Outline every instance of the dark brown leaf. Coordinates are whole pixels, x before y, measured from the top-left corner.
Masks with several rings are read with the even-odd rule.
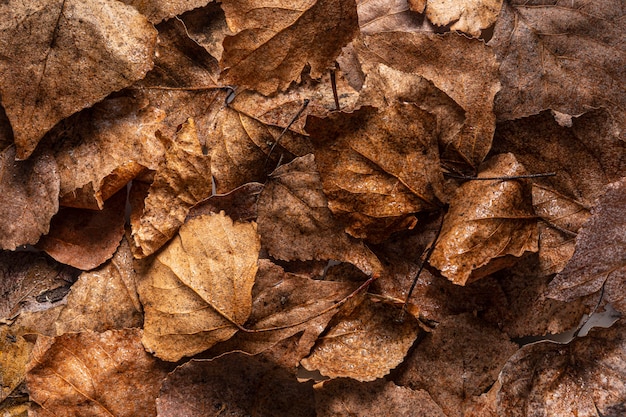
[[[243,185],[225,194],[215,194],[193,206],[188,213],[186,220],[210,213],[217,213],[223,211],[231,218],[235,221],[243,222],[248,221],[255,221],[257,218],[257,202],[259,195],[265,186],[260,183],[252,182]]]

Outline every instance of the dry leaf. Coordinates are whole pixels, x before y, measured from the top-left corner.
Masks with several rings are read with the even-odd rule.
[[[210,176],[210,157],[203,154],[193,119],[189,119],[181,128],[171,146],[166,152],[164,163],[157,169],[154,180],[149,189],[143,207],[143,213],[137,222],[131,222],[133,242],[136,248],[135,257],[139,258],[147,256],[155,252],[174,236],[177,230],[183,223],[191,207],[195,204],[211,195],[212,187]]]
[[[415,389],[425,389],[449,417],[463,416],[464,402],[482,394],[496,379],[501,368],[507,360],[517,349],[517,345],[509,341],[508,337],[495,328],[489,326],[471,314],[465,314],[448,318],[443,322],[419,344],[406,360],[395,379],[397,384]]]
[[[486,29],[493,25],[496,21],[502,5],[502,0],[466,0],[451,2],[444,0],[428,0],[426,8],[426,15],[431,22],[439,26],[449,26],[450,31],[460,31],[475,37],[479,37],[482,30]]]
[[[224,212],[232,219],[239,222],[252,221],[256,221],[257,217],[257,202],[260,194],[264,187],[261,183],[252,182],[243,185],[225,194],[215,194],[193,206],[188,213],[186,220],[200,216],[204,214]]]
[[[6,326],[8,325],[0,325],[0,404],[24,381],[26,364],[28,363],[33,344],[26,341],[22,336],[22,329]]]
[[[360,242],[348,236],[339,222],[333,217],[322,189],[320,177],[316,167],[313,154],[308,154],[280,167],[273,172],[259,198],[258,207],[259,232],[264,246],[272,257],[282,260],[335,260],[352,263],[368,275],[378,275],[382,268],[379,262],[370,250]]]
[[[455,284],[464,285],[507,266],[511,257],[519,257],[525,252],[536,252],[538,235],[536,218],[532,209],[528,184],[523,180],[501,180],[470,180],[459,187],[444,220],[440,236],[430,259],[430,263]],[[514,154],[503,154],[492,157],[482,168],[478,178],[506,177],[526,174],[524,167],[516,160]]]
[[[18,159],[25,159],[30,155],[43,135],[62,119],[101,100],[110,93],[121,89],[142,78],[151,67],[156,39],[156,32],[150,23],[133,8],[114,0],[97,0],[87,3],[77,0],[48,0],[34,4],[17,0],[11,0],[0,6],[0,53],[4,58],[0,64],[0,90],[2,94],[2,102],[13,128]]]
[[[566,345],[547,342],[528,345],[519,350],[505,365],[499,377],[502,386],[497,397],[497,415],[505,417],[560,416],[575,415],[581,417],[604,416],[624,416],[626,400],[626,335],[623,323],[608,329],[592,330],[586,337],[578,338]]]
[[[422,18],[411,12],[416,10],[411,7],[411,1],[401,0],[357,0],[357,7],[360,30],[361,34],[368,34],[382,32],[401,31],[408,32],[420,30],[422,25]],[[423,9],[418,12],[422,13]]]
[[[121,0],[123,2],[133,6],[142,14],[147,17],[149,21],[155,24],[160,22],[163,20],[171,18],[190,10],[204,6],[211,0],[180,0],[176,1],[168,0]]]
[[[610,0],[599,2],[561,2],[554,4],[541,1],[515,0],[504,4],[490,42],[501,64],[500,69],[502,88],[495,101],[495,111],[500,120],[510,120],[538,113],[547,109],[553,109],[571,116],[579,115],[593,108],[606,107],[623,127],[626,102],[626,90],[623,84],[626,55],[619,51],[623,51],[624,28],[623,21],[623,3],[619,0]]]
[[[59,175],[56,162],[49,151],[43,151],[35,155],[27,161],[16,161],[16,148],[11,146],[0,151],[0,219],[0,249],[14,250],[19,246],[36,243],[42,234],[49,232],[50,220],[58,209],[58,200],[60,184]]]
[[[413,213],[436,207],[442,194],[442,177],[439,165],[436,137],[432,133],[435,129],[435,118],[412,104],[395,103],[378,111],[371,107],[363,107],[351,113],[335,113],[326,118],[308,117],[305,129],[311,136],[311,141],[315,149],[317,163],[330,210],[347,223],[347,231],[355,237],[366,237],[376,241],[383,240],[389,233],[385,230],[388,220],[402,221]]]
[[[299,81],[302,70],[308,63],[312,78],[318,78],[329,68],[333,66],[334,59],[339,55],[341,48],[351,41],[358,30],[356,4],[351,0],[339,0],[294,1],[278,5],[270,1],[224,0],[222,5],[229,28],[237,34],[224,38],[224,51],[220,64],[224,71],[221,76],[225,83],[253,89],[265,95],[284,90],[294,81]]]
[[[143,343],[146,348],[164,360],[176,361],[185,356],[190,356],[207,349],[219,342],[230,338],[237,330],[235,323],[242,325],[247,319],[251,311],[252,297],[251,293],[256,272],[260,244],[254,223],[233,223],[231,219],[221,213],[201,216],[190,220],[181,227],[178,234],[149,264],[138,279],[138,290],[145,313]]]
[[[232,34],[227,25],[224,13],[219,3],[208,3],[205,7],[198,8],[187,12],[179,17],[185,25],[187,36],[200,45],[213,57],[219,61],[221,58],[223,51],[222,43],[225,37]]]
[[[173,371],[163,383],[157,403],[158,415],[164,417],[203,417],[209,415],[224,415],[236,417],[257,416],[290,417],[315,417],[312,383],[299,383],[294,375],[270,363],[263,362],[256,357],[252,357],[237,353],[233,353],[211,361],[192,360]]]
[[[113,256],[124,234],[126,199],[127,191],[124,189],[119,191],[104,204],[104,208],[98,211],[85,209],[67,208],[61,208],[51,221],[50,232],[41,238],[36,247],[41,249],[58,261],[82,270],[89,270],[97,267]]]
[[[141,327],[143,323],[143,315],[136,288],[135,275],[133,268],[133,257],[127,240],[123,239],[113,258],[98,269],[81,274],[73,285],[67,297],[67,303],[61,311],[55,323],[57,335],[72,332],[80,332],[88,330],[99,332],[103,332],[107,330]]]
[[[419,333],[419,327],[416,320],[411,316],[407,316],[403,322],[398,321],[399,310],[385,304],[373,302],[366,299],[350,313],[341,317],[337,316],[337,321],[318,342],[312,351],[311,355],[301,361],[302,365],[308,370],[318,370],[321,374],[332,378],[341,377],[348,377],[361,381],[372,381],[385,375],[401,363]]]
[[[603,295],[619,312],[626,313],[626,268],[624,261],[626,254],[626,218],[623,211],[626,206],[626,177],[619,181],[608,185],[593,210],[590,219],[582,228],[576,239],[576,251],[561,273],[550,283],[548,296],[561,301],[570,301],[580,297],[595,293],[604,288]]]
[[[141,344],[141,331],[136,328],[102,333],[88,332],[62,335],[53,339],[39,335],[27,372],[26,379],[31,398],[35,403],[28,415],[37,416],[127,416],[131,417],[154,416],[156,412],[155,401],[161,382],[167,374],[167,369],[154,358],[145,352]]]
[[[318,417],[347,417],[360,416],[377,417],[400,416],[427,417],[446,417],[440,407],[435,403],[427,392],[423,390],[414,390],[396,385],[392,382],[379,380],[368,383],[362,383],[348,379],[342,378],[324,382],[321,386],[315,386],[316,409]]]

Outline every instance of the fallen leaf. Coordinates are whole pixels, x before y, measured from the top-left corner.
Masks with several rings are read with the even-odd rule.
[[[173,1],[169,0],[165,1],[161,0],[122,0],[122,2],[133,6],[152,23],[156,24],[166,19],[169,19],[185,12],[200,7],[204,6],[211,0],[183,0]]]
[[[479,37],[482,31],[496,23],[502,4],[502,0],[466,0],[453,2],[449,2],[445,0],[428,0],[425,13],[429,20],[436,25],[441,26],[449,26],[450,31],[459,31],[470,35],[474,37]]]
[[[28,414],[35,416],[70,415],[109,416],[154,416],[156,412],[155,402],[161,382],[166,377],[168,369],[144,351],[140,341],[141,337],[141,329],[126,329],[101,333],[87,332],[63,335],[53,339],[39,336],[31,361],[27,369],[26,379],[31,398],[35,403]]]
[[[251,293],[256,273],[260,245],[255,223],[233,223],[231,219],[222,213],[202,216],[190,220],[181,227],[177,236],[147,265],[138,278],[138,291],[145,313],[143,343],[147,349],[163,360],[176,361],[185,356],[190,356],[207,349],[219,342],[230,338],[238,329],[236,325],[243,325],[251,312],[252,297]]]
[[[435,403],[427,392],[423,390],[413,390],[409,388],[398,386],[391,382],[383,380],[378,380],[367,383],[362,383],[348,379],[341,378],[324,382],[322,386],[315,386],[316,412],[318,417],[342,417],[363,416],[376,417],[399,416],[430,417],[446,417],[440,407]]]
[[[538,236],[536,218],[532,209],[530,195],[530,188],[525,180],[497,180],[470,180],[459,187],[444,220],[441,233],[429,262],[454,283],[463,285],[503,268],[511,261],[512,257],[519,257],[526,252],[536,252]],[[526,174],[525,168],[517,161],[514,155],[509,153],[495,156],[486,162],[479,173],[478,178],[507,177]]]
[[[367,34],[383,32],[400,31],[407,32],[421,30],[421,20],[416,14],[411,11],[410,1],[402,0],[357,0],[357,7],[360,30],[361,34]]]
[[[344,231],[342,225],[333,217],[322,189],[320,177],[312,154],[294,159],[291,163],[278,167],[271,175],[258,200],[258,221],[262,244],[273,258],[287,261],[296,260],[335,260],[352,263],[368,275],[379,274],[382,268],[379,262],[370,250],[361,242],[348,236]]]
[[[593,329],[586,337],[578,338],[566,345],[547,342],[538,343],[525,346],[512,356],[504,367],[499,377],[502,387],[497,396],[497,410],[499,416],[507,417],[546,416],[550,415],[605,416],[618,416],[624,414],[626,399],[626,341],[623,322],[608,329]]]
[[[42,235],[49,231],[51,218],[59,209],[58,201],[60,182],[57,164],[49,151],[41,151],[26,161],[15,161],[16,149],[13,145],[0,152],[0,216],[0,249],[14,250],[19,246],[36,243]]]
[[[336,322],[332,326],[318,342],[310,355],[302,360],[301,364],[308,370],[318,370],[321,374],[332,378],[341,377],[348,377],[361,381],[371,381],[384,376],[401,363],[420,331],[416,320],[411,316],[406,316],[403,322],[398,321],[399,310],[385,304],[373,302],[365,298],[351,313],[336,318]]]
[[[210,178],[211,158],[203,154],[193,119],[189,119],[181,128],[166,153],[164,163],[158,168],[145,200],[141,216],[137,222],[131,222],[133,243],[136,248],[135,257],[139,258],[147,256],[155,252],[174,236],[178,229],[183,223],[191,207],[212,194],[212,186]]]
[[[333,213],[347,223],[347,231],[355,237],[370,238],[375,241],[383,240],[389,234],[384,227],[387,221],[400,222],[416,212],[436,208],[442,195],[442,176],[439,164],[436,137],[431,133],[435,128],[435,118],[412,104],[396,103],[378,111],[371,107],[363,107],[351,113],[335,113],[326,118],[308,117],[305,129],[310,134],[325,194],[328,198],[328,206]]]
[[[251,182],[238,187],[230,192],[225,194],[214,194],[206,199],[199,202],[190,209],[186,220],[210,213],[218,213],[223,210],[229,217],[235,221],[243,222],[248,221],[256,221],[257,217],[257,204],[259,196],[264,187],[262,183]]]
[[[257,358],[237,353],[233,353],[210,361],[192,360],[177,368],[163,383],[157,403],[158,416],[166,417],[183,415],[189,417],[213,415],[223,415],[242,417],[253,415],[283,417],[315,417],[312,383],[299,383],[293,374],[271,363],[263,362]]]
[[[15,389],[24,381],[26,364],[28,363],[33,344],[28,342],[22,337],[21,330],[5,325],[0,325],[0,356],[0,403],[10,396]]]
[[[398,375],[394,379],[397,384],[417,390],[422,389],[428,391],[433,399],[443,410],[448,417],[462,416],[466,401],[472,401],[472,397],[479,396],[496,381],[501,368],[518,347],[515,343],[511,342],[505,334],[476,318],[471,314],[465,314],[448,318],[420,342],[399,370]]]
[[[623,4],[619,1],[563,3],[553,4],[537,1],[516,0],[511,2],[505,2],[495,27],[493,37],[489,43],[493,48],[499,61],[502,89],[496,98],[494,108],[499,120],[511,120],[535,114],[547,109],[552,109],[575,117],[593,108],[606,107],[623,127],[626,101],[626,90],[623,83],[626,54],[615,52],[622,50],[624,34],[623,15]]]
[[[133,258],[128,241],[123,239],[115,254],[111,260],[97,269],[82,273],[72,286],[67,297],[67,303],[61,311],[55,323],[57,335],[72,332],[80,332],[88,330],[99,332],[103,332],[108,330],[141,327],[143,323],[142,309],[137,292],[135,273],[133,269]]]
[[[133,8],[114,0],[99,0],[87,3],[76,0],[49,0],[35,4],[12,0],[0,6],[1,25],[0,30],[0,53],[4,58],[0,64],[0,87],[3,105],[13,128],[18,159],[28,158],[43,135],[62,119],[101,100],[110,93],[121,89],[142,78],[151,67],[156,39],[156,32],[150,23]]]
[[[226,36],[233,34],[228,27],[224,13],[219,3],[211,2],[205,6],[189,11],[178,17],[184,23],[186,30],[186,35],[206,50],[213,57],[218,61],[221,59],[223,51],[223,41]]]
[[[581,229],[576,239],[576,251],[561,273],[556,276],[549,286],[548,297],[563,301],[571,301],[583,296],[599,292],[604,288],[603,295],[616,309],[622,313],[626,312],[626,300],[624,291],[626,283],[626,266],[623,261],[626,256],[626,219],[623,212],[626,202],[626,179],[622,178],[619,182],[608,184],[593,210],[590,218]]]
[[[225,83],[253,89],[265,95],[285,90],[291,82],[300,80],[300,75],[305,66],[309,64],[311,78],[318,78],[333,65],[334,59],[339,55],[341,48],[351,41],[358,30],[357,14],[355,2],[350,0],[333,1],[335,0],[299,1],[277,5],[268,0],[262,3],[246,0],[223,0],[222,5],[229,28],[236,34],[225,38],[223,43],[224,49],[220,65],[223,69],[222,78]]]
[[[127,196],[125,188],[106,201],[102,210],[93,210],[62,207],[51,221],[50,232],[39,240],[36,247],[43,250],[58,261],[82,270],[90,270],[97,267],[112,257],[124,235],[125,212]]]

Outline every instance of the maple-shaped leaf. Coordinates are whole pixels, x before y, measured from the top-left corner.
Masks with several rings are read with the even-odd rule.
[[[417,321],[411,316],[407,316],[403,322],[398,321],[399,310],[388,305],[365,299],[351,313],[336,317],[336,321],[314,347],[310,355],[302,360],[301,364],[308,370],[318,370],[321,374],[332,378],[341,377],[348,377],[361,381],[372,381],[385,375],[401,363],[420,331]]]
[[[322,0],[308,1],[296,0],[278,4],[271,1],[225,0],[221,3],[229,28],[236,34],[225,38],[223,43],[224,49],[220,65],[224,70],[222,78],[225,83],[253,89],[265,95],[269,95],[279,90],[285,90],[291,82],[300,80],[300,75],[306,64],[310,65],[310,73],[313,78],[319,78],[327,69],[332,67],[343,46],[350,42],[358,30],[356,5],[353,0]]]
[[[179,227],[183,224],[190,208],[195,204],[211,195],[212,187],[210,176],[210,157],[203,154],[193,119],[189,119],[181,128],[166,153],[164,162],[157,170],[143,205],[143,212],[138,220],[131,222],[133,242],[137,249],[135,255],[139,258],[147,256],[153,253],[174,236]]]
[[[27,371],[26,380],[31,400],[34,401],[29,414],[35,416],[51,416],[55,415],[78,416],[154,416],[156,412],[155,402],[161,382],[167,374],[168,369],[146,352],[141,344],[141,329],[126,329],[101,333],[89,332],[62,335],[53,339],[39,335]]]
[[[326,118],[308,117],[305,129],[311,136],[311,141],[314,147],[324,190],[328,198],[328,206],[332,212],[347,223],[347,231],[355,237],[367,237],[373,240],[384,240],[378,234],[387,235],[388,220],[401,223],[413,213],[437,207],[442,196],[442,176],[439,164],[436,138],[433,134],[435,127],[435,117],[414,105],[397,102],[377,111],[374,107],[363,107],[351,113],[333,113]]]
[[[142,78],[151,67],[156,40],[156,31],[150,23],[132,7],[115,0],[98,0],[91,2],[76,0],[48,0],[35,3],[12,0],[0,5],[0,54],[4,57],[0,63],[0,87],[3,105],[13,128],[18,159],[25,159],[30,155],[44,134],[58,122],[74,113],[99,101],[112,92],[119,90]]]
[[[174,1],[170,0],[120,0],[124,3],[134,6],[142,14],[147,17],[150,22],[157,24],[163,20],[171,18],[193,9],[206,5],[211,0],[178,0]]]
[[[566,345],[549,342],[538,343],[525,346],[512,356],[502,370],[499,379],[502,386],[497,396],[497,410],[499,416],[508,417],[552,416],[622,416],[626,410],[626,330],[622,322],[607,329],[592,329],[587,336],[578,338]]]
[[[149,262],[138,278],[138,290],[145,314],[143,342],[146,348],[160,358],[171,361],[203,351],[223,340],[230,338],[247,319],[251,311],[252,297],[251,293],[257,268],[257,262],[260,246],[255,223],[236,223],[221,213],[201,216],[190,220],[181,227],[177,236]]]
[[[519,257],[525,252],[536,252],[538,236],[536,218],[531,205],[530,188],[524,180],[510,180],[497,179],[468,181],[459,187],[444,220],[440,236],[430,259],[430,263],[455,284],[463,285],[503,268],[512,261],[511,257]],[[483,178],[506,177],[526,174],[525,169],[511,153],[494,156],[484,164],[478,176]]]
[[[253,415],[262,416],[289,417],[315,417],[312,382],[301,383],[287,370],[254,356],[250,356],[239,353],[232,353],[210,361],[204,360],[192,360],[179,367],[164,380],[157,402],[158,415],[164,417],[204,417],[209,413],[240,417]]]
[[[411,1],[401,0],[357,0],[357,9],[361,34],[368,34],[380,32],[395,31],[402,31],[407,32],[420,30],[421,26],[421,21],[416,14],[412,12]]]
[[[57,163],[50,152],[46,150],[39,152],[27,161],[16,161],[16,146],[10,146],[0,151],[0,249],[15,250],[18,246],[36,243],[42,234],[48,233],[52,216],[58,211],[59,205],[58,201],[60,186],[60,181]]]
[[[619,0],[610,0],[599,2],[554,2],[516,0],[505,3],[494,30],[493,39],[489,42],[501,63],[500,69],[502,88],[495,101],[495,111],[499,119],[511,120],[538,113],[547,109],[553,109],[572,116],[581,114],[593,108],[606,107],[623,125],[626,106],[626,89],[623,82],[626,56],[623,52],[623,40],[625,35],[623,3]]]
[[[502,0],[462,0],[453,2],[449,2],[445,0],[428,0],[425,13],[429,20],[436,25],[441,26],[449,26],[450,31],[459,31],[470,35],[476,37],[480,36],[482,30],[486,29],[493,25],[496,21],[502,5]]]
[[[563,301],[570,301],[580,297],[598,292],[604,287],[604,297],[620,312],[626,312],[626,266],[624,262],[626,258],[626,218],[623,213],[626,205],[626,177],[621,180],[608,185],[593,210],[590,218],[581,229],[576,239],[576,249],[572,257],[563,270],[550,284],[548,296]]]
[[[259,231],[263,245],[274,258],[287,261],[296,260],[337,260],[351,263],[369,275],[379,275],[383,267],[373,253],[361,242],[348,236],[344,231],[342,224],[335,219],[328,207],[328,203],[323,191],[319,174],[312,154],[294,159],[291,163],[281,166],[272,173],[264,189],[259,197],[258,208]]]

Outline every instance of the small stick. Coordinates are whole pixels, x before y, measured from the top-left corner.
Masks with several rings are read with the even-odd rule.
[[[340,111],[340,105],[337,91],[336,80],[335,70],[331,68],[330,73],[331,86],[332,88],[335,105],[336,111]]]
[[[446,172],[444,172],[444,175],[453,178],[469,180],[501,180],[505,181],[508,180],[523,179],[532,178],[547,177],[556,176],[555,172],[521,175],[505,177],[481,177],[460,175]]]
[[[310,101],[309,99],[304,99],[303,104],[299,110],[289,123],[283,130],[273,144],[268,153],[266,159],[265,164],[266,168],[270,157],[275,148],[279,143],[281,139],[293,124],[301,115],[307,107]]]

